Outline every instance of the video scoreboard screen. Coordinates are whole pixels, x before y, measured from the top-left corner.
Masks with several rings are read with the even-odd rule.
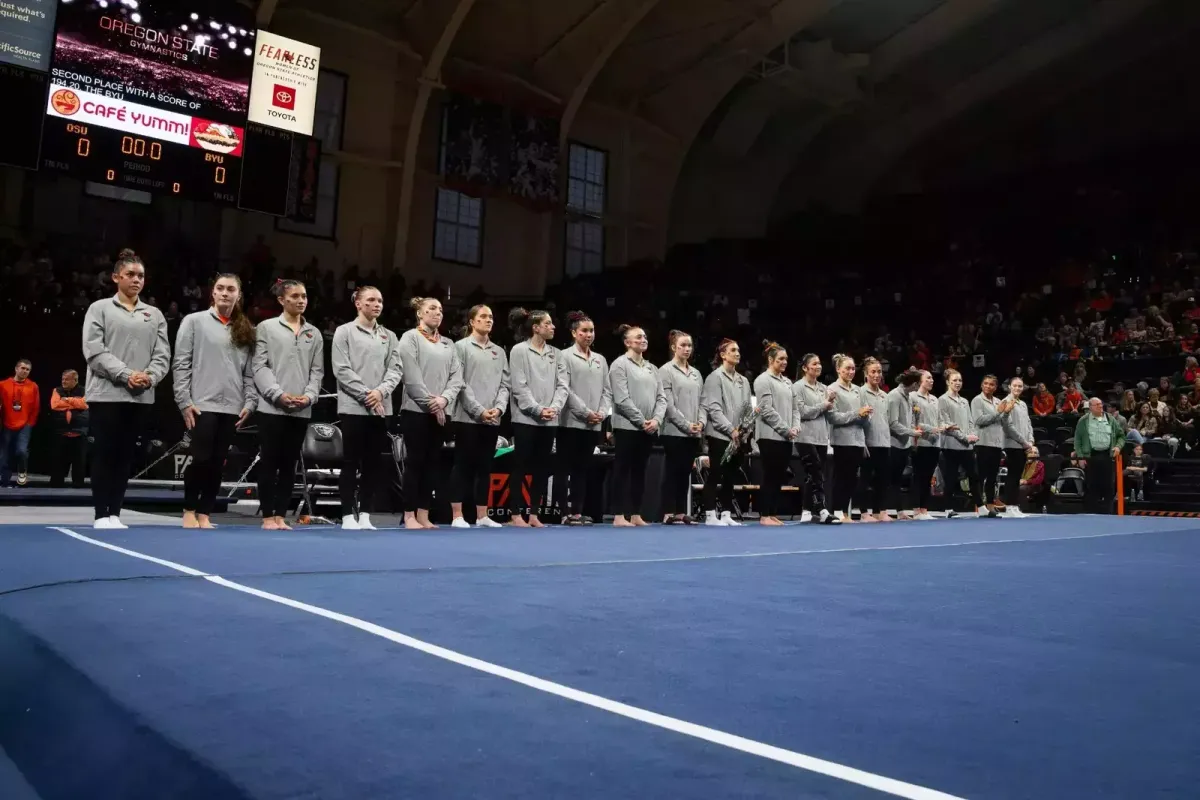
[[[286,215],[297,188],[289,184],[307,150],[306,136],[286,121],[274,126],[251,123],[251,86],[257,58],[283,62],[274,35],[262,33],[272,44],[258,48],[253,9],[230,0],[57,0],[43,0],[57,14],[47,74],[22,66],[0,64],[0,92],[14,100],[13,111],[27,118],[14,130],[0,130],[0,162],[55,171],[97,183]],[[294,56],[283,68],[312,67],[312,86],[282,86],[288,110],[315,92],[316,58]],[[280,95],[279,77],[272,75],[272,93]],[[319,49],[295,43],[319,55]],[[254,178],[244,187],[247,170]]]

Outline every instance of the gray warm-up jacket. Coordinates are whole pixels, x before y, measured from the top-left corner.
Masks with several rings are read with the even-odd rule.
[[[166,320],[158,309],[139,300],[132,311],[120,304],[118,295],[93,302],[85,314],[82,335],[82,351],[87,363],[85,398],[87,402],[128,402],[153,405],[155,394],[154,389],[165,377],[170,367],[171,355]],[[130,375],[140,371],[150,376],[151,386],[146,389],[131,390],[127,385]]]
[[[480,344],[470,335],[455,343],[461,368],[464,385],[454,406],[453,421],[461,423],[482,423],[482,413],[498,407],[503,414],[509,403],[511,380],[507,355],[501,347],[490,341],[486,344]]]
[[[939,426],[940,412],[937,397],[931,394],[922,396],[919,391],[914,391],[909,394],[909,399],[920,412],[914,421],[924,430],[929,431]],[[941,448],[941,435],[930,433],[921,437],[917,444],[918,448]]]
[[[789,429],[797,426],[793,420],[794,413],[794,401],[791,382],[783,376],[776,376],[768,370],[758,376],[754,383],[754,392],[758,413],[755,434],[756,440],[791,442],[788,436]]]
[[[317,329],[302,318],[299,331],[295,332],[281,315],[263,321],[256,327],[256,344],[253,362],[255,383],[262,399],[257,409],[261,413],[311,419],[312,408],[318,400],[324,373],[323,336]],[[283,394],[302,395],[309,399],[309,404],[302,409],[283,408],[276,404]]]
[[[605,417],[611,414],[612,402],[608,363],[603,356],[593,351],[585,354],[574,345],[560,351],[560,369],[564,370],[568,387],[567,400],[560,418],[560,425],[566,428],[599,431],[604,422],[590,424],[586,421],[589,412],[599,413]]]
[[[859,394],[859,387],[852,385],[848,388],[841,385],[840,381],[836,381],[827,388],[834,393],[834,406],[827,414],[830,424],[830,445],[835,446],[866,447],[865,427],[866,419],[857,415],[864,404]]]
[[[544,408],[554,408],[560,415],[566,403],[568,391],[566,373],[560,367],[560,351],[546,342],[540,354],[527,340],[513,346],[510,352],[511,394],[510,404],[513,424],[553,427],[559,426],[559,419],[544,420],[540,415]]]
[[[875,391],[865,385],[860,388],[860,396],[864,405],[869,405],[874,409],[873,413],[866,421],[864,428],[866,440],[866,446],[870,448],[883,448],[891,446],[891,432],[889,424],[889,394],[881,390]]]
[[[680,369],[673,360],[659,368],[659,376],[663,386],[666,399],[665,424],[662,431],[663,435],[679,437],[693,437],[688,427],[692,423],[700,423],[702,432],[707,423],[707,413],[701,402],[703,383],[700,373],[696,368],[689,365],[686,372]],[[694,434],[697,438],[702,434]]]
[[[939,414],[939,425],[956,425],[958,429],[946,431],[942,436],[942,448],[949,450],[971,450],[974,445],[968,442],[968,437],[976,432],[970,403],[960,395],[956,398],[947,393],[938,398]]]
[[[813,445],[826,448],[829,444],[829,417],[825,405],[828,392],[827,387],[820,383],[809,384],[805,378],[801,378],[792,385],[795,419],[798,420],[799,434],[796,440],[798,444]]]
[[[614,429],[640,431],[647,420],[652,419],[657,421],[661,432],[666,410],[666,397],[657,371],[651,363],[643,360],[641,364],[634,363],[626,354],[614,360],[610,368],[609,375],[614,411],[612,424]]]
[[[971,406],[973,419],[979,439],[976,447],[985,447],[1004,448],[1004,431],[1002,423],[1002,415],[997,411],[1000,401],[995,395],[990,399],[986,398],[982,393],[971,400]]]
[[[461,367],[454,344],[448,337],[439,336],[437,341],[429,341],[417,328],[407,330],[400,338],[400,351],[404,390],[401,411],[430,412],[428,404],[436,395],[447,399],[446,415],[451,417],[463,385]]]
[[[239,348],[232,343],[230,327],[211,308],[184,316],[176,336],[173,369],[173,387],[176,404],[181,410],[193,406],[201,412],[238,415],[245,411],[253,412],[257,406],[259,397],[254,381],[253,362],[254,345]]]
[[[749,380],[738,373],[729,374],[724,368],[719,366],[710,373],[705,380],[702,392],[702,402],[707,414],[706,436],[725,441],[729,441],[735,428],[740,422],[751,403],[751,388]]]
[[[398,338],[392,331],[377,323],[372,329],[362,328],[356,320],[340,325],[335,331],[332,344],[331,365],[337,385],[337,410],[339,414],[365,416],[373,414],[364,403],[370,390],[379,390],[383,397],[383,416],[391,416],[393,412],[393,395],[402,378],[402,370]]]
[[[1001,424],[1005,434],[1004,447],[1027,449],[1034,444],[1034,436],[1027,406],[1023,400],[1018,400],[1012,409],[1006,414],[1001,415]]]
[[[891,435],[891,447],[899,449],[910,449],[916,432],[913,420],[913,405],[912,398],[916,392],[906,392],[903,386],[898,386],[888,394],[888,422]]]

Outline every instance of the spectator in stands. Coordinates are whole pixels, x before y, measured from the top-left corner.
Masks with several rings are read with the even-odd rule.
[[[1151,411],[1161,418],[1165,418],[1168,411],[1168,407],[1165,401],[1162,400],[1162,395],[1158,389],[1150,389],[1147,396],[1147,400],[1150,406]]]
[[[1116,420],[1106,415],[1101,398],[1093,397],[1088,402],[1088,413],[1082,416],[1076,426],[1073,457],[1077,457],[1086,470],[1086,482],[1084,504],[1085,513],[1107,514],[1112,512],[1115,460],[1126,442],[1124,432]]]
[[[65,484],[66,475],[70,472],[74,489],[84,488],[89,412],[83,389],[79,386],[78,373],[74,370],[65,370],[61,379],[61,385],[52,392],[51,403],[51,416],[54,440],[50,471],[50,488],[62,488]]]
[[[27,469],[30,438],[40,410],[40,393],[37,384],[29,379],[33,364],[27,359],[21,359],[16,364],[13,377],[0,381],[0,457],[0,487],[9,487],[15,467],[18,486],[25,486],[28,481]]]
[[[1048,416],[1055,413],[1056,408],[1056,400],[1054,396],[1048,389],[1044,383],[1038,383],[1032,404],[1035,416],[1042,417]]]
[[[1044,484],[1045,472],[1045,463],[1040,459],[1035,459],[1027,462],[1021,474],[1019,496],[1022,504],[1028,504],[1031,498],[1040,492]]]
[[[1129,423],[1137,414],[1139,405],[1134,390],[1130,389],[1123,392],[1119,410]]]
[[[1058,408],[1059,412],[1063,414],[1080,414],[1084,407],[1085,399],[1076,382],[1072,379],[1068,378],[1066,384],[1066,388],[1059,401]]]
[[[1145,483],[1153,464],[1151,457],[1144,453],[1141,443],[1135,445],[1133,452],[1125,466],[1125,477],[1129,485],[1129,500],[1144,501],[1144,493]]]
[[[1191,404],[1186,395],[1180,395],[1173,410],[1174,424],[1174,432],[1184,446],[1189,450],[1195,449],[1197,443],[1196,410]]]
[[[1186,359],[1182,375],[1182,380],[1185,385],[1195,385],[1200,379],[1200,367],[1195,356],[1190,356]]]

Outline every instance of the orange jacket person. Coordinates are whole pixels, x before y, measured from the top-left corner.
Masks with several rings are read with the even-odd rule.
[[[31,369],[31,361],[22,358],[16,365],[14,377],[0,381],[0,414],[3,423],[0,427],[0,487],[7,487],[11,481],[14,463],[17,471],[17,481],[20,486],[26,485],[28,452],[31,433],[40,411],[40,394],[36,383],[28,379]]]

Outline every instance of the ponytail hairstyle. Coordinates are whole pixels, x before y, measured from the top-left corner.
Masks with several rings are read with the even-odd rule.
[[[948,383],[951,377],[956,376],[962,377],[960,372],[956,369],[951,369],[944,370],[943,376],[944,380]]]
[[[836,372],[844,363],[849,360],[853,360],[850,356],[840,353],[832,355],[832,359],[834,366]]]
[[[276,281],[270,292],[277,298],[282,299],[291,288],[298,286],[304,287],[303,281],[292,279],[285,279],[281,278]]]
[[[582,323],[592,321],[590,317],[583,311],[571,311],[565,316],[570,330],[573,334]]]
[[[537,309],[530,311],[522,307],[516,307],[510,311],[508,320],[510,327],[518,341],[524,341],[530,339],[532,335],[532,327],[547,320],[551,317],[547,311]]]
[[[216,274],[210,287],[210,297],[217,281],[224,279],[234,281],[238,287],[238,297],[231,310],[229,327],[231,340],[235,347],[246,349],[250,349],[254,347],[256,340],[255,326],[245,314],[243,307],[242,282],[237,274],[225,272]]]
[[[764,339],[762,342],[764,348],[763,353],[765,359],[768,367],[780,351],[785,351],[786,348],[773,341]]]
[[[379,291],[382,297],[382,292],[377,287],[369,285],[357,286],[352,295],[352,302],[357,303],[363,293],[369,290]]]
[[[898,384],[910,390],[914,386],[919,384],[922,378],[922,372],[910,368],[900,375],[898,379]]]
[[[875,365],[879,365],[882,373],[882,364],[875,356],[866,356],[863,360],[862,365],[862,369],[864,381],[864,385],[867,381],[866,374],[870,367]]]
[[[630,324],[622,324],[617,329],[617,334],[621,337],[623,345],[629,332],[633,330],[644,330],[641,326]]]
[[[715,369],[721,366],[724,354],[730,345],[737,344],[733,339],[724,338],[719,342],[712,361],[712,367]]]
[[[409,304],[414,313],[416,324],[418,327],[420,324],[420,314],[423,309],[431,303],[436,302],[441,303],[436,297],[413,297]]]
[[[803,378],[809,364],[815,359],[820,358],[817,354],[809,352],[803,355],[797,367],[797,379]]]
[[[120,251],[116,260],[113,265],[112,274],[118,274],[127,266],[131,265],[144,266],[142,259],[130,248],[125,248]]]

